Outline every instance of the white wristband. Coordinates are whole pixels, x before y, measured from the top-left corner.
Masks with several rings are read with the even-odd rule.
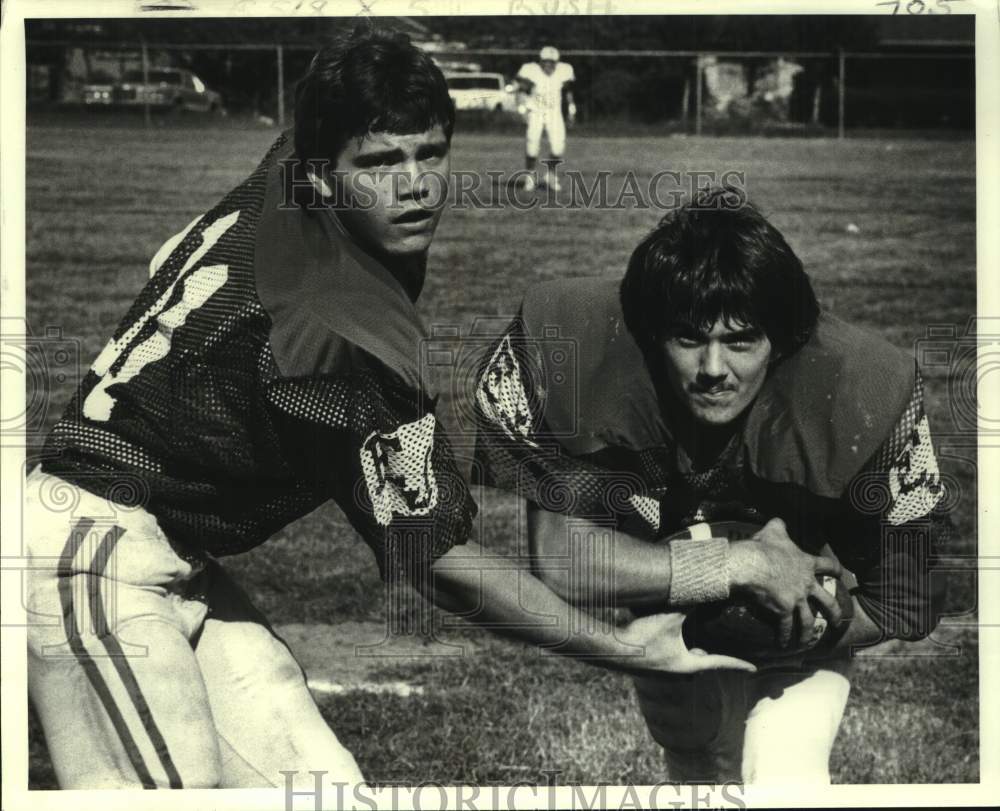
[[[669,601],[670,605],[690,605],[727,599],[730,593],[727,560],[729,552],[729,541],[724,538],[711,538],[702,540],[682,539],[670,542],[671,578]]]

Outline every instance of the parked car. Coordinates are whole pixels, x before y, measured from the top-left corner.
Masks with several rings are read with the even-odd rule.
[[[493,113],[515,113],[517,108],[516,97],[516,85],[506,82],[502,73],[493,73],[470,72],[446,74],[450,95],[458,111],[468,110],[485,111]]]
[[[167,110],[207,112],[222,112],[221,94],[207,88],[200,78],[188,70],[156,68],[148,70],[148,82],[144,82],[143,72],[136,70],[127,71],[119,82],[90,83],[83,87],[83,100],[85,105],[133,107],[148,103],[151,107]]]

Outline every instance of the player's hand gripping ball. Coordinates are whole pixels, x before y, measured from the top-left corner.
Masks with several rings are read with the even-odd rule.
[[[691,609],[683,627],[683,638],[689,648],[700,648],[710,653],[719,653],[759,662],[814,651],[819,651],[832,646],[842,635],[853,613],[852,599],[848,588],[837,578],[822,576],[820,580],[823,587],[835,597],[842,613],[842,621],[834,628],[814,603],[814,622],[809,640],[806,644],[782,648],[778,641],[778,621],[775,615],[749,600],[737,596],[725,601],[701,604]],[[757,524],[735,521],[717,521],[707,525],[712,537],[724,537],[731,541],[751,539],[762,528]],[[667,537],[665,541],[692,538],[691,530],[686,529]]]

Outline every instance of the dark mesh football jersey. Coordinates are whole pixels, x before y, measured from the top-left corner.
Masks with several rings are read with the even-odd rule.
[[[935,543],[951,529],[936,508],[945,495],[923,406],[921,381],[912,361],[886,343],[828,315],[823,315],[809,344],[773,369],[754,403],[734,425],[730,441],[703,468],[693,465],[670,411],[669,396],[657,391],[642,355],[625,328],[615,280],[577,279],[544,284],[527,292],[520,315],[487,352],[476,391],[477,427],[475,477],[483,484],[511,490],[547,510],[613,524],[637,536],[657,540],[694,523],[730,520],[761,522],[780,516],[798,544],[815,555],[827,544],[859,580],[858,600],[890,636],[906,636],[934,625],[927,599],[941,600],[941,578],[930,579],[928,564]]]
[[[286,171],[292,148],[287,133],[278,139],[255,171],[213,208],[165,244],[154,259],[151,278],[83,380],[71,404],[48,438],[42,468],[114,502],[144,504],[173,541],[185,549],[223,555],[246,551],[332,497],[374,551],[384,578],[424,569],[432,559],[468,537],[475,508],[417,372],[415,360],[423,329],[412,302],[388,269],[354,244],[330,211],[289,206]]]

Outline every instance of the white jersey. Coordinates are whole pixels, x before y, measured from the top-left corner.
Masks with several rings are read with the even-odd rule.
[[[551,75],[545,73],[540,64],[533,62],[523,64],[516,77],[529,80],[533,84],[528,103],[529,109],[551,115],[562,115],[562,95],[564,86],[575,79],[575,75],[572,65],[562,62],[556,63],[554,71]]]

